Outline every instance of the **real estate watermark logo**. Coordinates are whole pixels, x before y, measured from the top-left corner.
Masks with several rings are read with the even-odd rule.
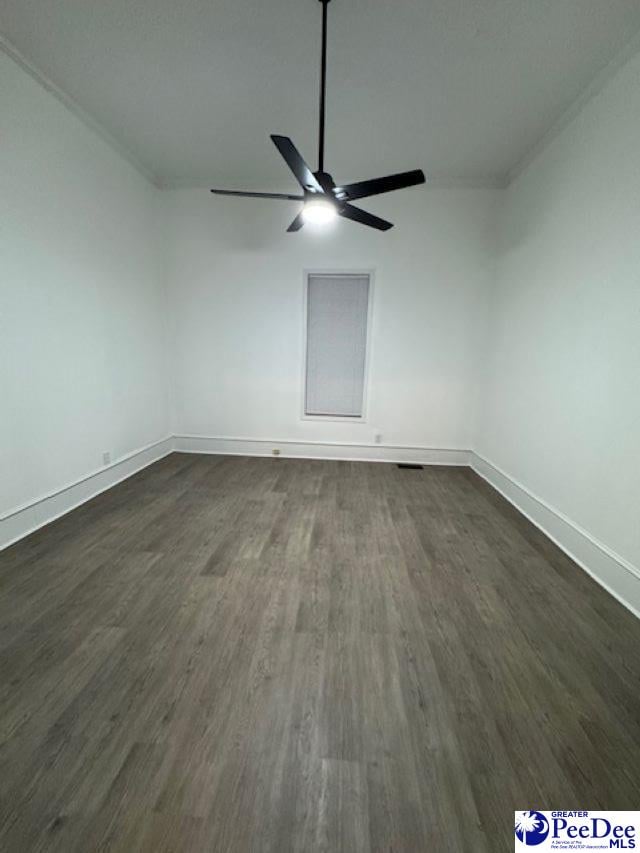
[[[640,811],[546,811],[526,810],[515,812],[515,851],[541,851],[632,850],[640,849]]]
[[[542,812],[534,811],[515,812],[515,832],[516,838],[526,846],[537,846],[547,839],[549,832],[549,822]]]

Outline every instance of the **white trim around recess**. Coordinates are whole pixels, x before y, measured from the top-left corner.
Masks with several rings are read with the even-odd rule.
[[[537,527],[587,573],[636,616],[640,619],[640,569],[615,552],[508,474],[478,454],[473,452],[469,454],[471,468],[501,494],[523,515]]]
[[[174,438],[170,436],[131,452],[101,469],[92,472],[75,481],[15,508],[0,516],[0,551],[74,509],[172,452]]]
[[[300,421],[337,422],[345,422],[355,424],[368,424],[369,389],[372,341],[375,276],[375,268],[357,269],[316,269],[306,268],[303,272],[303,305],[302,328],[302,360],[300,411]],[[320,415],[306,413],[307,349],[308,351],[308,300],[309,280],[311,276],[325,277],[368,277],[368,296],[365,347],[365,360],[363,382],[362,415],[358,416]]]

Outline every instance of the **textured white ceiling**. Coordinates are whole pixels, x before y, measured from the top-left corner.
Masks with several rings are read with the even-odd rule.
[[[640,30],[639,0],[332,0],[329,9],[329,58],[326,161],[335,178],[343,181],[419,167],[436,179],[474,183],[500,181],[525,155],[596,75]],[[268,134],[289,134],[315,168],[318,70],[321,7],[318,0],[39,0],[0,0],[0,26],[16,48],[105,128],[161,181],[258,188],[285,187],[291,182]]]

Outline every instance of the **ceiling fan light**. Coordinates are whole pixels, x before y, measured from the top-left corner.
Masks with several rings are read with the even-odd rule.
[[[337,215],[336,206],[326,199],[313,199],[305,202],[301,213],[306,224],[325,225],[334,220]]]

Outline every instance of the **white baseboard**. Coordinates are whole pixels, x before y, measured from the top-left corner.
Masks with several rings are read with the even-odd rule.
[[[470,456],[470,464],[473,470],[501,494],[585,571],[635,615],[640,618],[640,570],[598,540],[567,517],[489,461],[472,452]]]
[[[457,449],[351,443],[244,438],[190,435],[176,435],[174,439],[174,448],[177,452],[271,457],[273,449],[280,450],[279,456],[283,458],[304,458],[308,459],[381,462],[404,462],[428,465],[440,465],[469,466],[469,450]]]
[[[502,495],[623,605],[640,618],[640,570],[591,535],[492,463],[472,451],[462,449],[391,445],[180,435],[166,438],[135,451],[103,468],[0,516],[0,550],[19,540],[164,457],[172,452],[271,457],[273,449],[279,449],[280,457],[353,461],[404,462],[428,465],[469,466]]]
[[[173,448],[173,437],[168,437],[130,453],[110,464],[54,491],[35,499],[0,516],[0,551],[63,515],[172,452]]]

